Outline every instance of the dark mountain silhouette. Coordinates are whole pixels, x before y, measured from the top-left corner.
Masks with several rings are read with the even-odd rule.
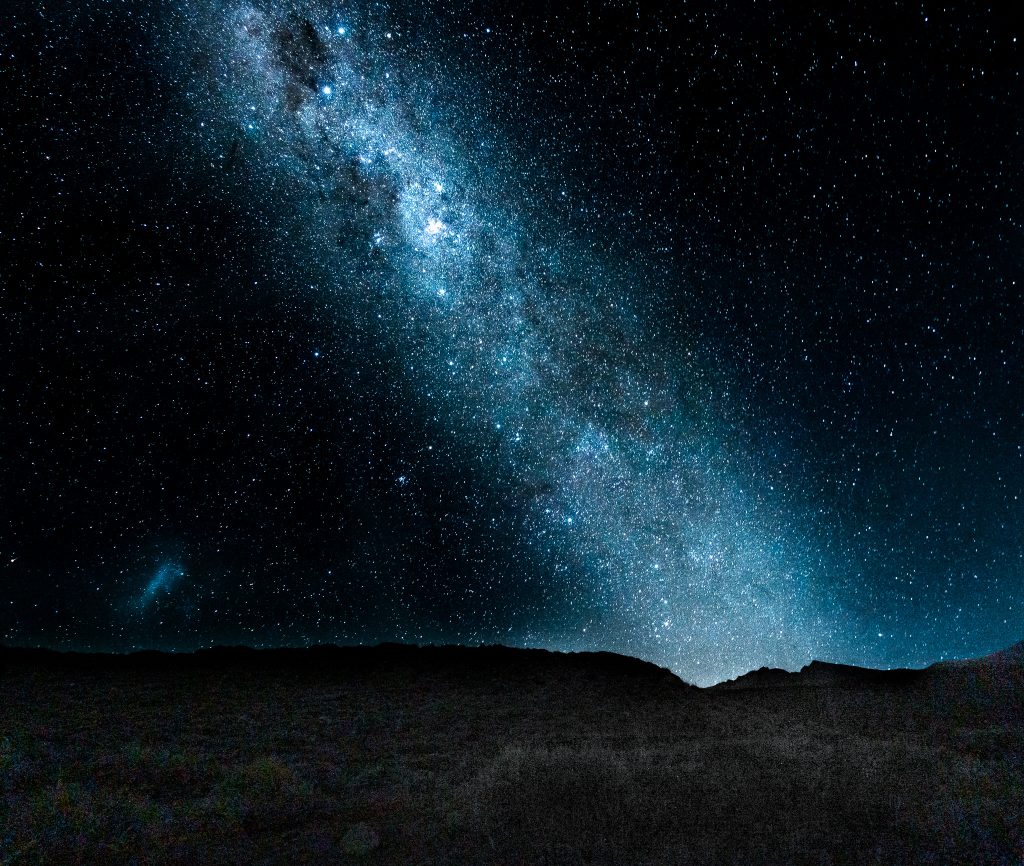
[[[560,653],[541,649],[522,649],[496,645],[473,647],[386,643],[374,646],[353,646],[319,645],[306,648],[270,648],[258,649],[242,646],[222,646],[181,653],[150,651],[116,654],[53,651],[48,649],[0,647],[0,669],[26,666],[57,671],[185,672],[224,671],[292,672],[301,674],[370,675],[385,672],[389,675],[432,676],[471,680],[480,679],[513,682],[523,680],[553,682],[570,679],[615,685],[629,692],[696,688],[680,680],[673,672],[633,657],[607,652]]]
[[[868,685],[908,685],[919,681],[927,675],[924,670],[904,669],[881,670],[817,661],[813,661],[795,673],[780,669],[762,668],[713,687],[720,690],[770,688],[821,687],[856,687]]]
[[[477,864],[768,864],[1020,863],[1024,853],[1024,643],[979,659],[938,663],[922,670],[877,671],[817,661],[794,673],[764,668],[709,689],[694,688],[658,666],[612,653],[567,654],[500,647],[314,647],[306,649],[217,648],[190,653],[79,654],[33,649],[0,648],[0,864],[342,863]]]

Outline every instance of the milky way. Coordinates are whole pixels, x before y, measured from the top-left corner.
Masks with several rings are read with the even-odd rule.
[[[882,236],[885,209],[870,198],[886,176],[881,168],[839,192],[861,159],[883,164],[882,134],[871,131],[875,155],[820,130],[845,108],[820,86],[827,39],[786,29],[800,73],[807,116],[798,120],[762,108],[780,74],[760,70],[768,51],[757,31],[733,33],[711,13],[650,18],[650,42],[607,42],[607,92],[586,93],[581,68],[539,67],[536,102],[517,101],[515,13],[412,11],[377,4],[305,5],[199,2],[161,5],[132,21],[123,126],[133,153],[102,156],[74,164],[113,165],[80,189],[148,190],[130,231],[168,232],[152,252],[128,253],[124,287],[83,241],[101,283],[119,292],[106,308],[128,321],[133,357],[75,362],[89,384],[146,378],[130,396],[106,384],[111,417],[89,468],[119,453],[143,468],[84,473],[82,508],[50,508],[54,486],[34,481],[40,514],[88,511],[90,484],[112,492],[103,522],[81,524],[97,553],[73,555],[67,599],[99,597],[86,625],[57,617],[48,633],[72,644],[185,646],[220,640],[458,640],[620,651],[653,660],[702,685],[764,665],[795,668],[812,659],[918,664],[949,649],[1014,637],[1021,614],[991,619],[1019,578],[1020,540],[1009,528],[991,542],[963,503],[993,507],[1001,527],[1012,526],[1020,467],[1010,347],[1017,331],[1000,310],[1016,290],[985,289],[969,304],[947,268],[915,250],[935,226],[910,227],[902,277]],[[829,72],[858,95],[872,45],[885,69],[884,39],[863,37],[858,58],[829,47]],[[941,427],[964,406],[948,388],[953,345],[970,380],[984,414]],[[627,118],[625,136],[570,125],[574,85],[589,110]],[[686,87],[696,141],[674,115],[644,119],[647,102]],[[93,118],[118,117],[111,75],[98,72],[83,92]],[[965,494],[950,478],[980,477],[990,466],[948,456],[979,440],[999,474]],[[121,27],[84,12],[46,43],[58,57],[76,33]],[[953,344],[931,347],[952,311],[994,336],[985,347],[966,323]],[[13,536],[11,565],[54,574],[55,564],[23,557]],[[684,77],[646,71],[700,53]],[[985,260],[992,269],[1018,225],[1010,222]],[[5,633],[39,640],[26,612]],[[186,263],[201,242],[213,245],[194,275]],[[81,326],[48,323],[55,344]],[[559,22],[559,45],[572,45],[575,24]],[[756,199],[773,200],[771,223],[758,217]],[[946,228],[947,246],[977,247]],[[261,477],[280,478],[276,492],[260,491]],[[928,502],[942,515],[937,545]],[[25,537],[46,537],[45,515]],[[879,123],[899,112],[875,105]],[[140,434],[109,432],[142,422]],[[949,135],[929,132],[930,149]]]
[[[403,35],[376,27],[368,16],[268,11],[245,5],[219,10],[200,36],[219,70],[208,83],[211,96],[195,119],[213,115],[254,141],[262,172],[276,173],[306,188],[310,201],[299,240],[337,276],[310,291],[353,293],[380,321],[380,334],[399,348],[419,400],[432,408],[455,443],[486,464],[494,484],[515,488],[529,502],[522,530],[581,609],[594,612],[571,634],[523,634],[521,638],[569,648],[614,648],[657,660],[695,681],[713,681],[763,663],[797,666],[828,642],[830,625],[815,583],[814,562],[798,529],[781,520],[756,479],[757,464],[724,448],[716,402],[728,398],[702,386],[701,371],[645,332],[631,300],[640,288],[608,272],[600,254],[559,237],[557,225],[529,214],[530,202],[514,198],[495,201],[488,189],[514,186],[495,155],[473,151],[473,129],[460,128],[457,106],[436,107],[412,84],[425,71],[392,47]],[[211,155],[223,159],[223,140],[211,139]],[[414,470],[395,483],[416,484]]]

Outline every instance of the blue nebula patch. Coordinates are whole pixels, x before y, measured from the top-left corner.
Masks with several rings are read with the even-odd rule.
[[[161,597],[170,594],[186,575],[186,571],[179,561],[167,560],[160,564],[150,579],[139,597],[138,602],[139,607],[144,609],[149,607]]]

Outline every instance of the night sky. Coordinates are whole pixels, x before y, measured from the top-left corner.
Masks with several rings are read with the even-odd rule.
[[[230,0],[12,2],[0,27],[0,323],[0,642],[74,649],[191,648],[213,644],[486,643],[631,653],[704,685],[762,666],[796,668],[814,658],[886,668],[983,653],[1024,638],[1024,26],[986,4],[741,2],[393,3]]]

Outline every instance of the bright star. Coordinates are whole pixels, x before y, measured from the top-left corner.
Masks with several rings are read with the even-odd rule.
[[[330,96],[332,93],[332,87],[326,85],[322,87],[322,93],[326,96]]]

